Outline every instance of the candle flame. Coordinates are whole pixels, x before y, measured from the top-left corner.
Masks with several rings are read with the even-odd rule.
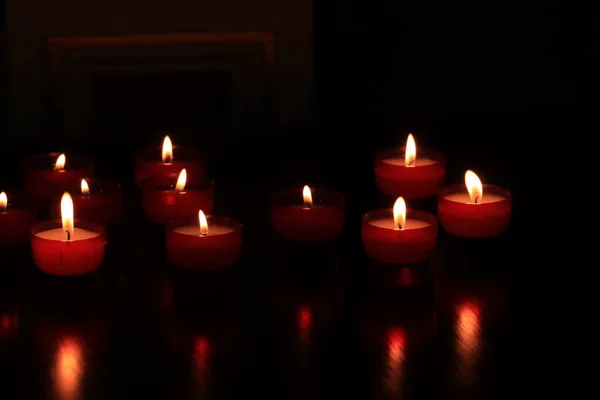
[[[165,136],[162,147],[162,161],[165,163],[171,163],[173,160],[173,153],[172,144],[171,140],[169,136]]]
[[[85,179],[82,179],[81,182],[81,192],[84,196],[89,195],[90,191],[88,184]]]
[[[393,210],[394,222],[397,230],[401,230],[405,229],[406,219],[406,205],[405,201],[403,197],[399,197],[394,203]]]
[[[65,154],[61,154],[57,159],[55,163],[54,170],[57,171],[63,171],[66,163],[66,158]]]
[[[67,192],[65,192],[62,197],[61,202],[61,209],[62,223],[63,229],[67,235],[67,240],[72,239],[74,234],[74,208],[72,199],[71,195]]]
[[[185,188],[185,187],[187,180],[187,173],[186,168],[182,169],[178,177],[178,178],[175,189],[178,192],[182,192]]]
[[[410,167],[414,167],[416,164],[416,144],[414,138],[412,134],[409,134],[407,139],[405,151],[405,166]]]
[[[209,231],[208,224],[206,217],[203,211],[201,209],[199,212],[199,222],[200,232],[200,236],[204,236],[208,235]]]
[[[312,208],[313,204],[313,202],[311,190],[309,186],[305,185],[303,188],[303,199],[305,208]]]
[[[5,192],[1,192],[0,195],[0,212],[6,211],[8,203],[8,199],[6,194]]]
[[[477,175],[471,170],[467,170],[465,174],[465,184],[467,188],[470,198],[473,203],[477,204],[481,203],[483,194],[483,190],[481,181]]]

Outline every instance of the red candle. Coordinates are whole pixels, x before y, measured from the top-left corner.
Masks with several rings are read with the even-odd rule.
[[[195,215],[199,209],[205,210],[211,213],[213,206],[214,186],[214,182],[203,176],[197,176],[188,178],[187,171],[184,169],[175,174],[171,173],[166,175],[155,175],[142,181],[142,205],[146,216],[149,220],[159,224],[163,224],[172,220]]]
[[[471,238],[481,238],[497,236],[506,231],[510,221],[512,204],[510,191],[495,185],[483,185],[477,175],[470,170],[465,173],[465,185],[455,185],[447,187],[440,191],[438,195],[438,214],[441,224],[447,232],[456,236]]]
[[[122,209],[122,193],[121,186],[115,182],[103,179],[87,178],[82,180],[77,186],[69,189],[69,193],[73,193],[72,197],[75,209],[77,210],[77,218],[80,219],[98,222],[107,225],[113,223],[119,219]],[[51,207],[50,212],[53,217],[60,217],[60,197]]]
[[[362,240],[368,254],[372,259],[385,264],[410,264],[422,262],[428,259],[437,242],[437,219],[429,213],[410,209],[407,210],[404,199],[400,197],[396,201],[393,209],[382,209],[369,212],[362,217]]]
[[[61,202],[62,220],[52,220],[39,223],[32,228],[31,245],[33,258],[39,269],[48,274],[65,276],[82,275],[96,270],[101,264],[104,258],[106,241],[104,227],[96,222],[73,220],[73,203],[70,195],[65,193]]]
[[[409,134],[406,146],[399,149],[386,150],[377,154],[375,161],[375,174],[377,184],[382,192],[393,197],[401,196],[410,199],[423,199],[431,197],[436,194],[444,180],[445,174],[445,163],[443,155],[436,151],[424,148],[417,150],[413,135]]]
[[[48,200],[60,195],[71,186],[87,176],[92,176],[93,168],[91,161],[87,157],[81,156],[71,156],[66,157],[65,154],[52,153],[34,156],[30,159],[26,169],[25,190],[38,200]]]
[[[31,227],[37,220],[37,208],[32,204],[21,196],[15,195],[10,193],[0,192],[0,247],[6,247],[24,245],[29,242]]]
[[[135,175],[136,182],[139,184],[145,179],[154,175],[167,175],[175,173],[179,173],[182,169],[186,169],[189,173],[200,176],[204,175],[203,158],[201,152],[193,148],[177,146],[173,146],[170,137],[165,135],[162,148],[156,147],[148,148],[138,151],[135,157],[136,170]]]
[[[310,189],[307,185],[302,189],[289,189],[280,192],[273,197],[271,212],[271,220],[278,235],[288,240],[298,242],[325,242],[337,239],[341,232],[344,221],[345,198],[342,194],[326,189]]]
[[[177,221],[171,222],[167,229],[166,240],[167,256],[169,261],[179,267],[197,270],[213,270],[227,268],[236,262],[240,255],[242,243],[242,225],[237,221],[230,218],[212,215],[205,216],[204,212],[199,210],[198,217],[191,220],[189,218]]]

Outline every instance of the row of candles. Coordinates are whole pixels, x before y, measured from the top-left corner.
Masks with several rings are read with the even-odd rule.
[[[417,149],[413,135],[409,134],[406,146],[377,154],[374,167],[377,184],[382,192],[396,199],[393,207],[371,211],[362,216],[362,240],[368,255],[376,261],[387,264],[411,264],[426,261],[436,245],[438,232],[438,219],[430,213],[407,208],[407,201],[430,198],[437,195],[439,220],[446,231],[453,235],[469,238],[497,237],[507,229],[511,214],[511,195],[508,190],[494,185],[484,185],[473,171],[466,171],[464,184],[454,185],[440,189],[445,177],[445,161],[443,155],[431,149]],[[28,164],[25,186],[30,200],[0,192],[0,246],[22,245],[30,242],[35,263],[44,272],[56,275],[80,275],[96,270],[103,261],[106,242],[105,227],[116,221],[121,215],[121,186],[114,182],[92,178],[92,163],[84,157],[53,153],[33,157]],[[174,147],[168,135],[161,146],[137,151],[135,178],[142,191],[142,206],[148,220],[166,227],[166,244],[169,261],[175,265],[191,269],[217,269],[229,267],[238,260],[242,245],[242,224],[235,219],[211,214],[213,207],[214,182],[205,176],[201,154],[193,148]],[[304,187],[284,190],[274,195],[271,210],[271,220],[275,230],[281,237],[294,242],[326,242],[336,240],[341,233],[345,218],[345,197],[329,189]],[[37,223],[37,212],[40,204],[48,205],[51,215],[62,218]]]

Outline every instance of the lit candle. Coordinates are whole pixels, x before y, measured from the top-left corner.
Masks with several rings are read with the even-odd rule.
[[[27,192],[37,199],[43,201],[50,200],[55,197],[60,196],[65,190],[69,190],[74,184],[78,184],[82,179],[93,174],[93,166],[90,160],[85,156],[58,154],[60,153],[49,153],[35,156],[28,160],[26,169],[25,188]]]
[[[296,189],[290,189],[279,192],[272,198],[271,219],[277,234],[286,239],[297,242],[325,242],[337,239],[341,232],[344,220],[345,199],[343,195],[333,191],[324,189],[317,189],[304,186],[302,190]]]
[[[77,217],[80,219],[99,222],[105,224],[111,224],[118,220],[121,214],[122,206],[122,190],[120,185],[115,182],[103,179],[93,179],[87,178],[81,180],[79,184],[68,191],[73,194],[72,197],[75,209],[77,209]],[[57,197],[55,203],[51,208],[50,212],[53,217],[60,217],[60,206],[61,198]]]
[[[241,251],[242,241],[242,225],[237,221],[230,218],[212,215],[206,216],[201,209],[194,220],[186,219],[171,222],[167,227],[166,241],[167,259],[173,264],[179,267],[197,270],[211,270],[227,268],[235,263],[238,259]]]
[[[28,244],[29,240],[31,227],[37,220],[37,207],[22,196],[4,192],[0,192],[0,247],[8,247]]]
[[[46,221],[35,225],[32,229],[31,243],[33,258],[37,266],[46,273],[54,275],[82,275],[96,270],[101,264],[104,257],[106,241],[104,227],[100,224],[93,222],[74,219],[74,208],[72,198],[66,191],[61,200],[61,220]]]
[[[374,260],[387,264],[409,264],[421,262],[428,259],[437,242],[437,219],[429,213],[406,208],[405,200],[400,196],[395,203],[393,209],[381,209],[372,211],[365,214],[362,219],[362,240],[368,254]]]
[[[506,231],[510,221],[512,205],[510,192],[506,189],[494,185],[482,184],[478,176],[473,171],[469,170],[465,174],[465,184],[449,186],[441,190],[438,196],[438,214],[442,225],[446,231],[456,236],[472,238],[480,238],[497,236]]]
[[[443,155],[433,150],[424,148],[417,149],[416,143],[413,135],[409,133],[406,146],[399,149],[386,150],[377,154],[375,164],[375,174],[377,183],[381,191],[389,196],[396,197],[402,196],[408,199],[422,199],[434,196],[437,192],[444,180],[445,174],[445,163]]]
[[[190,182],[187,169],[183,169],[176,174],[171,173],[164,175],[155,175],[142,181],[142,204],[146,218],[153,222],[160,224],[164,224],[172,220],[189,217],[197,213],[197,209],[202,209],[208,212],[212,211],[213,206],[214,186],[214,182],[204,176],[196,177]]]
[[[204,174],[204,166],[202,153],[197,150],[189,147],[173,146],[172,142],[169,136],[165,136],[162,147],[155,147],[143,149],[137,152],[135,157],[136,169],[135,175],[137,184],[141,184],[144,179],[154,175],[169,175],[185,169],[194,174],[200,176]]]

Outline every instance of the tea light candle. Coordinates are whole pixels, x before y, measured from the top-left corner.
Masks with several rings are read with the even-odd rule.
[[[33,258],[38,268],[47,274],[65,276],[82,275],[96,270],[101,264],[104,258],[106,241],[104,227],[96,222],[74,220],[73,200],[69,194],[65,193],[61,201],[61,208],[62,220],[53,220],[40,223],[32,227],[31,246]]]
[[[91,162],[87,157],[74,155],[69,155],[68,158],[65,154],[53,153],[49,153],[32,157],[29,161],[26,167],[25,188],[28,193],[39,200],[45,201],[61,195],[66,190],[74,184],[78,183],[87,176],[92,176],[93,172],[93,167]]]
[[[304,186],[303,190],[293,189],[281,191],[272,198],[271,220],[277,234],[288,240],[296,242],[325,242],[337,239],[341,232],[344,221],[345,196],[333,191],[324,189],[314,189]]]
[[[437,242],[437,219],[429,213],[409,209],[407,211],[405,200],[400,196],[395,203],[393,209],[382,209],[369,212],[363,216],[361,230],[363,243],[370,258],[385,264],[412,264],[421,262],[428,259]]]
[[[168,175],[177,173],[185,168],[189,173],[200,176],[204,174],[203,157],[201,153],[197,150],[192,148],[179,146],[173,146],[169,136],[164,137],[162,148],[156,147],[143,149],[137,152],[135,156],[135,163],[136,167],[135,176],[136,182],[140,185],[143,180],[154,175]]]
[[[24,245],[29,242],[31,226],[37,221],[37,208],[32,203],[28,201],[22,196],[4,192],[0,192],[0,247],[7,247]]]
[[[74,207],[77,211],[77,215],[79,219],[93,221],[108,225],[118,220],[121,214],[122,208],[122,190],[120,185],[110,180],[85,178],[75,187],[71,190]],[[56,217],[60,216],[60,198],[50,209],[50,214]]]
[[[423,199],[431,197],[436,194],[444,180],[445,174],[445,163],[443,155],[433,150],[424,148],[417,151],[416,143],[412,134],[408,135],[406,146],[398,150],[386,150],[376,155],[375,166],[375,174],[377,185],[383,193],[393,197],[401,196],[408,199]]]
[[[482,185],[481,180],[473,171],[469,170],[465,174],[465,185],[454,185],[442,189],[438,195],[438,215],[443,228],[452,235],[469,238],[481,238],[497,236],[505,232],[510,222],[512,206],[510,190],[494,185]]]
[[[169,221],[196,214],[198,209],[202,209],[208,212],[212,211],[213,206],[214,186],[214,182],[205,177],[201,176],[191,177],[188,183],[188,177],[187,170],[183,169],[177,174],[155,175],[142,181],[142,204],[146,218],[153,222],[160,224],[164,224]]]
[[[232,265],[239,259],[242,243],[242,225],[234,219],[212,215],[206,216],[201,209],[193,220],[187,219],[171,222],[167,228],[166,243],[168,261],[179,267],[196,270],[213,270],[226,268]]]

